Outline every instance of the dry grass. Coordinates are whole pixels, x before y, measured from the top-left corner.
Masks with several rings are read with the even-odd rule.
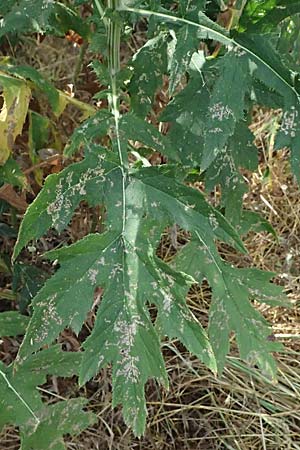
[[[300,215],[299,188],[294,182],[290,172],[286,151],[273,152],[275,130],[278,113],[258,110],[252,128],[256,135],[256,141],[262,158],[257,173],[245,175],[249,186],[249,193],[245,198],[245,208],[260,212],[274,227],[278,235],[278,240],[266,233],[249,233],[245,242],[249,251],[251,263],[257,267],[278,272],[277,281],[286,286],[292,305],[291,309],[260,306],[262,312],[272,325],[276,339],[284,341],[286,350],[278,356],[278,384],[272,384],[253,368],[239,361],[234,344],[223,375],[218,379],[176,342],[166,342],[163,349],[170,381],[170,389],[167,393],[151,381],[147,386],[149,420],[145,437],[139,440],[124,426],[120,409],[111,410],[111,378],[110,369],[106,369],[83,389],[79,391],[75,381],[50,379],[47,385],[43,386],[45,397],[50,401],[58,395],[65,397],[85,395],[91,400],[89,408],[95,412],[99,420],[96,426],[90,428],[75,438],[66,437],[67,448],[75,450],[129,450],[134,449],[153,450],[184,449],[219,450],[227,449],[236,450],[285,450],[300,449],[300,319],[298,310],[300,267],[299,261],[300,243]],[[188,301],[195,314],[206,325],[210,299],[210,291],[204,283],[202,286],[191,290]],[[62,84],[70,81],[70,76],[66,78],[66,64],[70,64],[71,58],[67,62],[60,59],[60,52],[50,68],[45,65],[52,61],[49,55],[45,62],[40,52],[34,58],[34,64],[50,71]],[[80,237],[84,230],[89,231],[91,212],[82,206],[76,215],[69,233],[71,240]],[[15,450],[19,448],[17,430],[7,426],[0,435],[0,450]],[[173,250],[167,233],[160,248],[163,255],[167,260]],[[62,338],[63,343],[72,348],[79,344],[73,335],[66,333]],[[239,255],[228,252],[225,257],[238,264],[244,264]],[[9,340],[12,348],[18,347],[17,341]],[[186,238],[179,233],[177,237],[179,241]]]

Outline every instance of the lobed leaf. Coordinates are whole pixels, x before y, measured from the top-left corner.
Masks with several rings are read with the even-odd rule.
[[[86,156],[84,160],[78,163],[72,164],[58,174],[54,174],[48,177],[42,190],[27,210],[20,228],[17,242],[15,246],[13,258],[16,259],[22,249],[31,239],[40,237],[49,229],[53,227],[60,232],[67,226],[79,202],[85,199],[89,201],[91,205],[100,204],[103,197],[103,190],[106,180],[106,174],[115,168],[115,164],[108,161],[104,161],[105,153],[101,147],[97,146],[93,146],[86,152]]]
[[[73,399],[51,405],[47,409],[43,414],[40,422],[36,428],[29,427],[25,429],[21,435],[22,445],[20,450],[47,450],[50,448],[54,450],[65,450],[66,448],[63,439],[63,435],[77,435],[88,427],[94,424],[96,420],[96,416],[91,413],[83,412],[82,408],[86,406],[88,400],[81,398],[79,399]]]
[[[78,16],[74,10],[60,2],[52,0],[21,0],[19,1],[13,1],[5,2],[5,6],[0,5],[0,15],[4,17],[0,21],[0,38],[6,34],[19,32],[17,33],[37,32],[39,33],[50,32],[64,35],[70,28],[86,38],[89,36],[89,28],[85,22]]]
[[[292,146],[292,165],[299,178],[299,108],[298,79],[280,59],[271,45],[255,35],[228,32],[203,13],[206,1],[179,2],[170,13],[171,2],[147,2],[123,0],[115,12],[103,10],[96,1],[95,41],[100,37],[98,48],[103,48],[103,38],[109,34],[109,48],[102,53],[109,61],[107,72],[94,65],[99,76],[104,73],[105,84],[111,87],[111,112],[100,110],[76,130],[64,154],[70,155],[84,147],[85,159],[46,179],[44,188],[28,209],[21,226],[14,258],[31,239],[40,238],[49,228],[65,229],[80,201],[85,200],[92,206],[100,204],[105,212],[104,232],[92,234],[70,246],[49,252],[47,256],[59,264],[58,270],[44,285],[33,300],[33,314],[17,359],[16,372],[1,365],[0,390],[10,389],[10,395],[0,401],[4,412],[1,424],[13,422],[21,427],[23,449],[35,448],[45,434],[41,448],[63,448],[63,435],[69,427],[75,433],[90,423],[88,417],[79,413],[79,427],[74,427],[76,402],[63,402],[46,409],[36,389],[48,374],[79,374],[81,385],[110,363],[113,373],[113,405],[122,404],[125,422],[140,436],[144,431],[147,414],[144,387],[150,377],[167,386],[168,382],[160,347],[162,338],[178,339],[213,371],[222,371],[230,345],[230,334],[234,331],[241,357],[258,366],[274,380],[277,368],[271,352],[282,350],[281,346],[269,340],[270,327],[251,303],[256,300],[275,305],[286,305],[279,288],[268,281],[274,275],[253,269],[237,269],[225,262],[218,253],[216,241],[221,240],[245,253],[239,234],[253,224],[270,231],[265,222],[241,209],[245,185],[239,171],[241,167],[253,170],[257,165],[257,153],[253,148],[245,111],[258,99],[277,107],[284,106],[279,143]],[[133,23],[139,15],[148,17],[150,38],[130,61],[131,79],[128,70],[119,71],[118,51],[121,19],[129,16]],[[23,31],[48,29],[52,32],[63,32],[64,26],[59,26],[59,17],[50,6],[33,22],[26,15],[32,0],[22,0],[16,5],[9,4],[8,15],[1,21],[0,36],[6,26],[10,32],[19,14]],[[79,333],[86,316],[97,305],[96,320],[92,332],[83,345],[83,354],[69,357],[54,349],[40,350],[53,342],[67,326]],[[187,306],[185,299],[191,285],[205,279],[209,282],[212,295],[208,336]],[[167,264],[156,255],[162,232],[175,224],[187,231],[192,239],[176,255],[171,264]],[[156,92],[169,73],[169,93],[175,96],[159,119],[172,124],[168,136],[162,136],[146,117],[152,112]],[[174,165],[165,164],[160,167],[140,167],[138,163],[131,166],[127,156],[136,142],[165,155]],[[183,180],[195,172],[209,190],[221,184],[222,193],[221,208],[225,208],[225,217],[208,203],[200,192],[185,185]],[[130,103],[130,113],[120,114],[118,107],[118,88],[126,89],[127,83]],[[214,48],[215,41],[225,44],[217,61],[203,57]],[[41,84],[38,75],[27,72],[19,75]],[[186,87],[175,95],[184,74]],[[18,402],[15,421],[12,416],[11,405]],[[106,151],[99,144],[108,138],[110,142]],[[59,93],[58,111],[65,104]],[[204,40],[202,53],[198,51],[199,40]],[[55,109],[55,97],[47,96]],[[38,0],[38,10],[44,2]]]
[[[97,319],[91,335],[84,344],[85,349],[80,378],[82,384],[109,363],[113,363],[113,404],[122,403],[126,423],[132,427],[138,436],[144,431],[146,416],[144,386],[149,377],[155,377],[166,385],[167,381],[160,349],[160,336],[177,337],[194,353],[215,371],[216,365],[209,342],[202,327],[188,309],[184,299],[191,281],[182,274],[174,272],[154,255],[163,228],[176,222],[185,229],[197,232],[210,246],[214,247],[214,236],[220,235],[229,242],[234,242],[243,250],[239,237],[223,216],[206,203],[203,196],[195,190],[179,183],[174,177],[174,169],[168,166],[160,168],[151,167],[133,171],[126,187],[124,199],[118,170],[113,171],[106,177],[111,190],[110,196],[106,199],[107,217],[106,224],[108,232],[90,235],[71,246],[48,253],[49,258],[58,260],[60,268],[35,297],[33,304],[34,313],[19,353],[21,362],[29,354],[52,342],[65,327],[71,327],[77,334],[94,302],[94,290],[100,286],[104,292],[97,314]],[[158,309],[157,330],[153,326],[146,303],[153,302]],[[120,224],[120,217],[123,211],[124,217]]]
[[[190,274],[199,284],[205,276],[212,289],[212,302],[209,315],[209,335],[216,357],[219,373],[223,370],[226,356],[229,350],[229,340],[231,330],[235,333],[241,357],[248,360],[252,364],[258,364],[264,373],[274,380],[276,376],[276,363],[270,352],[278,351],[282,348],[280,344],[269,341],[267,337],[271,334],[270,327],[262,316],[251,304],[249,300],[254,297],[263,301],[271,297],[279,304],[284,304],[284,299],[280,287],[269,284],[269,280],[273,274],[269,274],[253,269],[237,269],[225,263],[213,249],[208,247],[204,239],[200,243],[195,238],[179,252],[173,263],[175,268]]]
[[[50,447],[64,449],[63,434],[77,434],[95,421],[95,417],[91,414],[84,413],[81,409],[86,403],[84,399],[65,400],[49,407],[43,403],[37,387],[46,382],[46,375],[50,374],[60,376],[71,376],[77,373],[81,362],[81,353],[66,353],[61,351],[59,346],[55,346],[30,357],[15,368],[11,365],[7,367],[0,362],[0,429],[6,424],[11,424],[20,427],[21,443],[21,448],[38,450]]]

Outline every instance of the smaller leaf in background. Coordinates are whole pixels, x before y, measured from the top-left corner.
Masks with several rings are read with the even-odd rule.
[[[292,70],[299,73],[300,55],[300,13],[294,16],[286,19],[280,25],[280,34],[276,43],[276,48],[278,52],[286,62]]]
[[[294,15],[300,13],[300,4],[298,0],[273,0],[269,1],[253,0],[249,0],[244,10],[240,21],[242,29],[243,29],[250,33],[256,34],[265,33],[269,33],[275,30],[280,22],[286,18]]]
[[[168,69],[170,74],[169,77],[169,95],[172,96],[179,82],[189,66],[193,53],[196,51],[199,44],[199,40],[197,36],[197,29],[194,27],[187,26],[182,27],[178,30],[170,30],[170,34],[172,38],[172,41],[168,43]]]
[[[48,278],[49,278],[50,274],[41,268],[33,265],[18,262],[13,265],[12,272],[13,270],[12,279],[12,287],[13,291],[17,296],[18,305],[20,310],[22,314],[28,312],[28,307],[37,293],[41,288]]]
[[[221,206],[225,208],[225,216],[234,227],[239,227],[241,218],[243,200],[243,196],[247,191],[247,187],[243,177],[238,169],[242,168],[252,170],[256,170],[258,164],[257,149],[253,144],[254,138],[248,127],[246,122],[242,121],[237,124],[234,135],[229,138],[228,143],[219,153],[219,157],[215,159],[205,172],[205,186],[207,191],[212,191],[219,183],[222,189]]]
[[[170,130],[167,136],[173,150],[174,156],[170,155],[172,161],[177,155],[183,165],[188,166],[199,166],[202,158],[204,129],[207,110],[207,105],[209,101],[209,90],[203,85],[203,81],[199,73],[196,73],[184,89],[174,96],[172,100],[161,113],[159,120],[163,122],[171,122],[170,126]]]
[[[43,32],[49,20],[50,15],[52,14],[55,3],[44,0],[22,0],[19,2],[10,2],[8,7],[5,8],[5,17],[1,20],[0,27],[0,37],[1,37],[8,33],[22,32],[34,31],[39,32]],[[1,8],[1,14],[2,12],[2,6]]]
[[[70,29],[74,30],[86,39],[89,37],[89,27],[74,10],[60,2],[56,1],[42,0],[21,0],[17,2],[12,2],[9,0],[9,2],[5,1],[5,7],[0,5],[0,15],[4,16],[0,23],[0,38],[6,34],[11,33],[21,33],[32,32],[45,33],[46,31],[50,34],[63,35]]]
[[[247,234],[250,230],[254,230],[256,232],[260,232],[264,231],[269,233],[273,235],[277,239],[278,237],[276,232],[270,223],[265,219],[258,213],[253,211],[243,210],[241,216],[239,224],[239,231],[241,235]]]
[[[84,41],[89,41],[92,35],[88,21],[83,19],[80,15],[80,10],[76,11],[69,2],[68,5],[58,1],[54,2],[54,10],[49,19],[48,27],[46,28],[51,28],[55,34],[61,35],[65,35],[71,31],[79,35]]]
[[[211,191],[219,184],[222,190],[221,202],[220,206],[225,208],[225,216],[233,226],[237,226],[240,221],[241,210],[243,201],[243,195],[247,192],[247,188],[242,176],[237,168],[230,149],[225,148],[219,152],[219,156],[212,163],[208,168],[205,174],[205,186],[207,191]]]
[[[45,147],[48,142],[50,129],[50,122],[48,118],[41,115],[33,111],[29,111],[29,118],[30,121],[29,126],[29,136],[30,156],[33,163],[37,162],[37,151]]]
[[[250,82],[249,61],[245,52],[237,48],[234,48],[221,59],[221,69],[219,77],[214,85],[209,103],[207,120],[205,128],[203,156],[202,155],[201,168],[204,170],[212,163],[226,144],[230,136],[234,134],[236,124],[244,118],[245,96],[250,87]]]
[[[28,316],[21,315],[18,311],[9,311],[0,313],[0,337],[5,336],[11,336],[24,335],[28,324],[30,320]]]
[[[47,375],[52,375],[68,377],[78,374],[83,354],[72,352],[62,352],[59,346],[53,346],[34,355],[21,364],[6,366],[0,362],[0,430],[6,424],[14,425],[20,427],[21,443],[21,449],[32,450],[37,450],[53,448],[65,450],[63,435],[71,433],[76,435],[85,428],[95,422],[95,415],[83,412],[82,408],[86,403],[85,399],[75,399],[62,401],[50,406],[43,402],[37,387],[45,383]],[[76,412],[76,420],[74,416]]]
[[[275,144],[276,148],[281,148],[285,146],[291,148],[291,164],[293,172],[300,183],[300,96],[298,92],[297,77],[284,63],[281,57],[273,47],[270,42],[265,40],[262,36],[241,34],[234,39],[247,51],[251,61],[250,66],[252,76],[282,96],[283,102],[282,106],[283,112],[282,117],[281,126],[277,134]]]
[[[76,128],[64,150],[64,154],[66,157],[70,157],[80,150],[81,147],[88,148],[89,145],[92,145],[95,140],[103,137],[108,135],[109,130],[113,125],[113,117],[108,111],[104,109],[99,111],[94,115],[86,120],[80,125]]]
[[[16,187],[26,188],[27,186],[27,181],[26,177],[22,172],[19,165],[18,164],[11,156],[6,162],[4,165],[0,166],[0,185],[1,187],[1,183],[6,183]]]
[[[22,446],[20,450],[66,450],[63,438],[64,435],[78,436],[82,431],[95,423],[97,419],[95,415],[81,410],[87,405],[88,400],[81,398],[79,399],[73,399],[61,402],[48,406],[44,413],[40,422],[37,427],[25,427],[21,435]]]
[[[176,159],[176,155],[174,151],[172,151],[171,146],[169,142],[168,137],[164,136],[150,123],[136,116],[132,113],[122,115],[120,122],[120,130],[122,139],[137,141],[152,149],[157,151],[168,157]]]
[[[154,96],[157,90],[162,84],[162,75],[167,72],[166,43],[166,34],[163,33],[147,41],[147,43],[133,56],[132,65],[134,69],[133,75],[128,87],[131,98],[131,110],[138,116],[145,117],[152,107]]]
[[[257,364],[265,374],[273,380],[276,379],[276,363],[271,352],[283,350],[281,344],[268,341],[268,337],[271,333],[270,326],[264,318],[252,305],[250,300],[254,299],[268,302],[268,298],[272,297],[272,301],[285,306],[286,302],[281,287],[268,283],[273,274],[250,269],[237,269],[224,262],[212,247],[208,248],[207,244],[203,241],[199,244],[193,239],[190,243],[186,244],[176,256],[173,262],[175,268],[191,275],[200,284],[205,276],[212,289],[212,301],[209,316],[209,335],[217,361],[219,373],[223,370],[226,356],[230,347],[229,339],[231,331],[234,331],[239,349],[240,357],[252,364]],[[192,257],[194,264],[189,264]]]
[[[28,134],[29,156],[32,163],[35,164],[39,162],[39,158],[38,151],[44,148],[46,148],[49,141],[51,126],[50,120],[46,117],[39,114],[33,111],[29,111],[29,127]],[[34,172],[36,182],[41,186],[43,181],[43,172],[41,168],[36,168]]]
[[[26,117],[30,98],[31,96],[31,90],[24,81],[15,79],[15,78],[0,71],[0,88],[2,88],[2,96],[4,101],[0,113],[0,165],[3,165],[8,159],[13,147],[16,137],[21,134]]]

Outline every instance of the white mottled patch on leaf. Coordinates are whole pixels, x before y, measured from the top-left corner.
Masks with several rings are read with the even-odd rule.
[[[217,229],[219,225],[215,215],[212,212],[209,216],[209,222],[213,230],[216,230]]]
[[[117,375],[124,377],[126,383],[138,383],[139,379],[139,370],[137,364],[139,360],[139,356],[132,355],[132,351],[134,346],[136,337],[138,330],[139,325],[143,325],[143,323],[138,315],[133,315],[130,322],[120,319],[116,322],[114,326],[114,330],[118,335],[118,345],[122,359],[120,362],[120,367],[117,371]]]
[[[289,111],[285,111],[283,115],[281,127],[281,131],[286,135],[288,135],[292,137],[292,138],[295,137],[298,126],[298,118],[299,114],[293,105]]]
[[[227,120],[231,117],[234,117],[233,111],[230,109],[228,105],[225,105],[220,102],[219,102],[209,107],[209,111],[211,114],[211,119],[215,119],[219,121]]]
[[[90,269],[89,269],[88,273],[88,277],[92,284],[95,285],[97,281],[98,271],[98,270],[92,268]]]

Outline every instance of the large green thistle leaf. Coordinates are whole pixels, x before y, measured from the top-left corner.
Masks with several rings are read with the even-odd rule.
[[[107,218],[107,232],[88,236],[70,247],[50,252],[48,257],[58,260],[61,269],[46,283],[33,302],[34,312],[18,357],[20,363],[27,355],[52,342],[65,327],[69,326],[78,333],[94,301],[94,289],[99,286],[105,290],[98,311],[94,329],[84,345],[85,350],[80,377],[82,384],[108,363],[113,363],[113,381],[114,385],[113,404],[122,404],[125,420],[139,436],[144,430],[146,414],[144,392],[144,385],[151,376],[167,384],[165,371],[160,349],[160,336],[176,337],[180,339],[188,349],[214,370],[216,364],[209,342],[203,329],[187,308],[184,300],[191,282],[198,281],[196,275],[185,268],[175,272],[155,255],[161,233],[166,226],[176,223],[192,233],[199,248],[204,251],[202,263],[212,254],[215,258],[208,264],[213,283],[218,275],[224,277],[223,282],[215,288],[220,290],[217,297],[229,310],[220,344],[220,336],[214,331],[216,327],[212,320],[211,337],[218,360],[218,368],[222,368],[228,348],[228,336],[231,326],[236,331],[241,353],[245,358],[251,356],[266,337],[266,324],[259,335],[253,323],[253,334],[259,336],[246,345],[248,338],[243,335],[244,325],[238,326],[241,318],[232,318],[237,297],[241,294],[238,282],[234,292],[229,295],[227,283],[232,282],[226,266],[220,268],[221,261],[215,248],[214,239],[218,237],[243,249],[241,242],[224,217],[206,203],[203,196],[195,190],[183,185],[174,178],[177,172],[174,168],[166,166],[159,168],[151,167],[132,172],[126,186],[125,198],[118,166],[103,175],[105,193],[110,188],[110,196],[106,198]],[[24,221],[23,231],[40,219],[29,210],[47,211],[53,202],[51,191],[57,187],[54,183],[47,191],[49,197],[40,195],[29,209]],[[269,346],[256,359],[266,371],[270,367],[275,371],[269,352],[274,348]],[[156,327],[152,323],[147,306],[148,302],[156,304],[158,312]],[[253,319],[258,319],[259,315],[245,302],[245,312]],[[21,229],[19,242],[26,243],[28,238]],[[59,203],[58,211],[66,218],[63,203]],[[103,188],[93,185],[94,195]],[[79,170],[84,169],[83,162],[75,165]],[[200,261],[194,269],[201,270]],[[47,227],[52,225],[48,217]],[[72,172],[74,165],[67,168]],[[217,319],[224,321],[226,316]]]
[[[124,199],[119,170],[114,170],[106,175],[106,184],[111,190],[107,203],[107,233],[90,235],[70,247],[48,253],[51,259],[57,259],[61,267],[53,277],[46,283],[33,302],[34,313],[17,359],[21,362],[27,355],[52,342],[65,327],[69,326],[78,333],[94,301],[93,292],[98,285],[104,289],[104,295],[99,308],[94,329],[84,346],[86,350],[81,371],[81,381],[85,382],[102,367],[112,361],[114,369],[114,404],[122,403],[126,422],[134,428],[136,434],[142,434],[145,424],[145,410],[144,385],[148,378],[155,377],[166,384],[166,375],[160,351],[160,340],[150,318],[147,303],[154,303],[158,310],[158,327],[160,335],[179,338],[190,351],[194,353],[214,370],[215,360],[205,333],[201,326],[189,311],[184,300],[191,281],[182,274],[174,272],[154,255],[160,236],[165,227],[176,222],[189,231],[196,231],[209,245],[214,247],[214,236],[219,236],[243,249],[236,233],[219,213],[206,203],[203,196],[198,192],[181,184],[174,179],[174,170],[168,167],[158,168],[150,167],[133,172],[127,185]],[[49,208],[46,197],[39,196],[31,208],[42,210]],[[38,220],[38,216],[30,214],[30,209],[24,220],[24,228]],[[19,243],[28,240],[21,230]],[[122,210],[125,215],[122,222]]]
[[[240,251],[246,251],[236,230],[247,214],[240,211],[245,187],[239,169],[243,167],[253,170],[257,163],[251,135],[247,127],[245,110],[252,106],[253,99],[271,97],[269,102],[284,107],[280,136],[282,145],[292,146],[292,167],[300,179],[298,77],[283,65],[271,46],[258,36],[232,35],[201,12],[206,1],[179,2],[172,14],[168,9],[172,2],[121,1],[108,3],[115,11],[102,11],[101,2],[94,2],[109,37],[108,54],[109,64],[105,83],[111,90],[109,97],[111,112],[100,111],[77,129],[65,154],[69,156],[83,147],[85,151],[85,159],[47,178],[43,189],[28,209],[21,226],[14,254],[15,259],[31,239],[38,239],[51,228],[61,231],[66,228],[79,202],[86,201],[92,206],[102,205],[105,217],[103,234],[91,234],[72,245],[49,252],[46,256],[60,267],[33,299],[33,313],[14,369],[1,364],[0,389],[10,392],[0,400],[4,413],[0,418],[0,424],[14,423],[20,427],[23,438],[22,450],[50,448],[63,449],[62,437],[66,431],[77,432],[89,423],[87,416],[79,413],[79,425],[75,426],[75,407],[82,408],[81,400],[63,402],[45,409],[36,388],[48,374],[65,375],[78,373],[81,385],[110,363],[113,374],[113,405],[122,404],[125,421],[138,436],[144,432],[147,413],[144,386],[150,377],[167,387],[168,381],[161,351],[161,340],[176,338],[214,372],[222,372],[229,349],[230,335],[234,331],[241,357],[258,366],[271,378],[275,379],[276,367],[272,353],[282,347],[269,340],[270,327],[250,302],[257,299],[270,304],[282,304],[281,289],[269,282],[272,275],[252,269],[236,269],[221,259],[217,249],[217,240],[222,241]],[[66,8],[58,2],[23,0],[5,8],[5,15],[0,24],[0,36],[13,30],[64,32],[53,7]],[[121,20],[128,17],[134,22],[138,16],[148,17],[150,39],[134,56],[129,64],[132,75],[121,85],[125,92],[123,105],[130,108],[130,113],[122,114],[119,110],[120,65],[118,56]],[[39,350],[52,343],[67,326],[79,333],[89,311],[97,308],[96,319],[90,335],[83,344],[83,354],[68,357],[53,349]],[[208,335],[186,305],[186,296],[192,283],[201,283],[204,278],[208,280],[212,293]],[[175,224],[187,231],[191,240],[177,254],[171,264],[167,264],[156,255],[163,230]],[[161,115],[161,121],[172,122],[168,136],[163,136],[149,121],[157,89],[163,84],[165,74],[169,74],[169,92],[175,98]],[[198,170],[208,189],[221,185],[225,216],[208,204],[201,192],[183,184],[191,169]],[[227,46],[216,64],[212,58],[192,69],[193,61],[200,58],[198,43],[204,39],[207,50],[217,42]],[[137,142],[168,157],[168,163],[160,167],[141,167],[151,165],[141,153]],[[21,319],[14,328],[7,323],[5,333],[23,331],[28,319]],[[63,23],[75,30],[77,21],[68,11]],[[104,136],[111,138],[106,150],[98,144]],[[186,86],[175,95],[184,74]],[[38,17],[27,13],[34,2]],[[137,162],[128,157],[128,152],[140,156]],[[17,403],[15,419],[11,408]],[[95,299],[95,292],[101,292],[101,298]],[[73,361],[72,371],[68,364]]]
[[[170,122],[171,126],[168,136],[172,147],[175,151],[174,152],[183,165],[190,166],[199,166],[202,158],[203,150],[205,121],[207,112],[207,107],[209,100],[209,92],[200,76],[197,76],[192,78],[185,88],[178,93],[162,112],[159,119],[163,122]]]

